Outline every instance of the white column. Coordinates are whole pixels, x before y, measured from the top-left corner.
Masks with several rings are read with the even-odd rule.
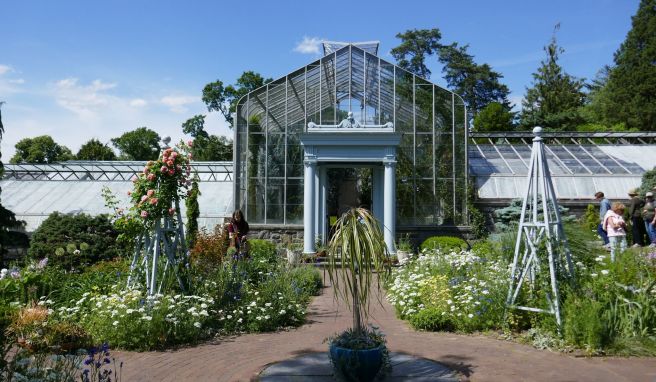
[[[326,244],[327,238],[326,208],[327,190],[327,169],[323,165],[319,170],[319,186],[320,190],[319,207],[319,228],[318,235],[320,235],[322,240],[322,244]]]
[[[372,170],[372,211],[377,220],[382,224],[384,220],[383,210],[384,211],[383,205],[384,195],[384,176],[382,167],[373,167]]]
[[[315,253],[314,237],[315,237],[314,227],[315,221],[314,217],[315,209],[314,200],[315,202],[315,194],[314,190],[315,182],[316,160],[310,159],[306,159],[304,163],[305,164],[304,177],[304,253],[309,254]]]
[[[384,164],[384,217],[384,236],[388,251],[392,254],[396,254],[395,243],[395,233],[396,211],[396,187],[395,172],[396,160],[385,159]]]
[[[322,168],[319,164],[315,167],[314,176],[314,214],[313,218],[314,222],[314,240],[316,244],[316,237],[321,233],[320,222],[321,209],[320,204],[321,194],[320,175]]]

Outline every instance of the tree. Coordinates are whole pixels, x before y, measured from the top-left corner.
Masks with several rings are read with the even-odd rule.
[[[467,105],[471,117],[475,115],[491,102],[500,103],[508,112],[511,107],[508,99],[509,91],[508,87],[500,82],[502,75],[494,70],[487,64],[476,64],[472,56],[467,51],[468,45],[460,46],[456,43],[446,46],[442,46],[438,52],[438,60],[444,65],[443,70],[447,83],[450,89],[461,96]]]
[[[433,29],[409,30],[403,33],[398,33],[395,37],[401,40],[400,44],[391,50],[391,54],[397,61],[400,67],[426,79],[430,78],[431,72],[425,64],[426,57],[430,56],[436,53],[441,46],[439,42],[441,38],[441,34],[438,28]]]
[[[193,248],[198,234],[198,220],[200,213],[198,199],[201,193],[200,192],[198,183],[198,179],[194,179],[187,199],[185,200],[187,221],[186,228],[186,239],[188,248]]]
[[[562,67],[558,64],[559,55],[563,53],[564,49],[557,45],[555,34],[559,27],[557,23],[550,43],[543,48],[547,56],[545,60],[541,61],[541,65],[533,76],[533,88],[527,88],[526,95],[522,103],[522,109],[520,117],[520,125],[524,128],[530,128],[534,126],[541,126],[546,128],[562,130],[576,130],[577,126],[585,122],[579,110],[584,104],[586,99],[583,90],[584,80],[576,78],[564,72]]]
[[[475,131],[481,132],[488,131],[507,131],[513,129],[513,121],[515,116],[513,112],[509,111],[507,107],[497,102],[491,102],[486,106],[475,116],[473,126]]]
[[[9,163],[50,163],[69,160],[73,159],[72,151],[65,146],[57,144],[49,134],[32,138],[24,138],[15,145],[16,153]]]
[[[121,153],[121,159],[130,160],[153,160],[158,158],[160,149],[159,143],[160,137],[156,132],[145,127],[141,127],[131,131],[127,132],[120,136],[121,137],[111,139],[112,143]]]
[[[607,98],[605,102],[600,105],[604,119],[611,123],[625,123],[626,127],[647,131],[656,130],[656,0],[641,0],[636,16],[632,16],[632,27],[624,41],[614,56],[615,66],[610,69],[606,88],[604,92]]]
[[[210,135],[205,131],[204,126],[205,116],[201,115],[196,115],[182,124],[183,132],[190,135],[194,138],[194,143],[191,150],[194,159],[198,161],[231,161],[233,156],[232,149],[232,141],[223,136]]]
[[[206,85],[203,90],[202,100],[206,105],[210,112],[215,111],[220,112],[228,123],[232,126],[233,120],[232,115],[236,110],[237,103],[241,97],[258,88],[272,81],[272,78],[265,79],[258,73],[251,71],[245,71],[237,80],[236,85],[229,85],[224,87],[223,82],[219,80]]]
[[[113,150],[106,144],[101,143],[98,139],[91,139],[80,147],[79,151],[76,155],[76,159],[81,160],[90,160],[94,161],[99,160],[116,160],[116,156]]]

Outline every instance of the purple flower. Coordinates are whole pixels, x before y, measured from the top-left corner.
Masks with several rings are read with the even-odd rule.
[[[47,266],[48,262],[48,258],[46,257],[38,262],[36,266],[36,269],[42,270],[43,269]]]

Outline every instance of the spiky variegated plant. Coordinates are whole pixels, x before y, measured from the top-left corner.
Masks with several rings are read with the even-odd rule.
[[[368,318],[369,305],[373,285],[380,296],[381,286],[381,278],[390,271],[388,253],[382,230],[379,223],[368,210],[361,208],[352,208],[341,216],[336,222],[333,236],[329,244],[328,255],[328,272],[331,283],[335,290],[335,297],[343,300],[351,310],[353,314],[353,330],[357,333],[363,333],[363,320]],[[373,274],[378,273],[378,278]]]

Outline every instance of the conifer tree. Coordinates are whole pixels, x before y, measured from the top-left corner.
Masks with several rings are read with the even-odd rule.
[[[609,71],[607,86],[605,90],[606,100],[602,106],[604,119],[611,123],[624,123],[626,127],[646,131],[656,130],[656,0],[641,0],[636,16],[632,16],[632,27],[624,41],[614,56],[615,66]]]
[[[526,95],[522,103],[522,110],[520,116],[520,126],[527,129],[536,126],[557,130],[570,131],[576,130],[577,126],[584,122],[579,109],[584,105],[585,97],[583,90],[584,80],[576,78],[564,72],[558,61],[559,57],[565,50],[557,44],[555,33],[559,28],[559,24],[557,24],[550,42],[544,49],[547,56],[542,62],[536,73],[533,73],[533,87],[527,89]]]

